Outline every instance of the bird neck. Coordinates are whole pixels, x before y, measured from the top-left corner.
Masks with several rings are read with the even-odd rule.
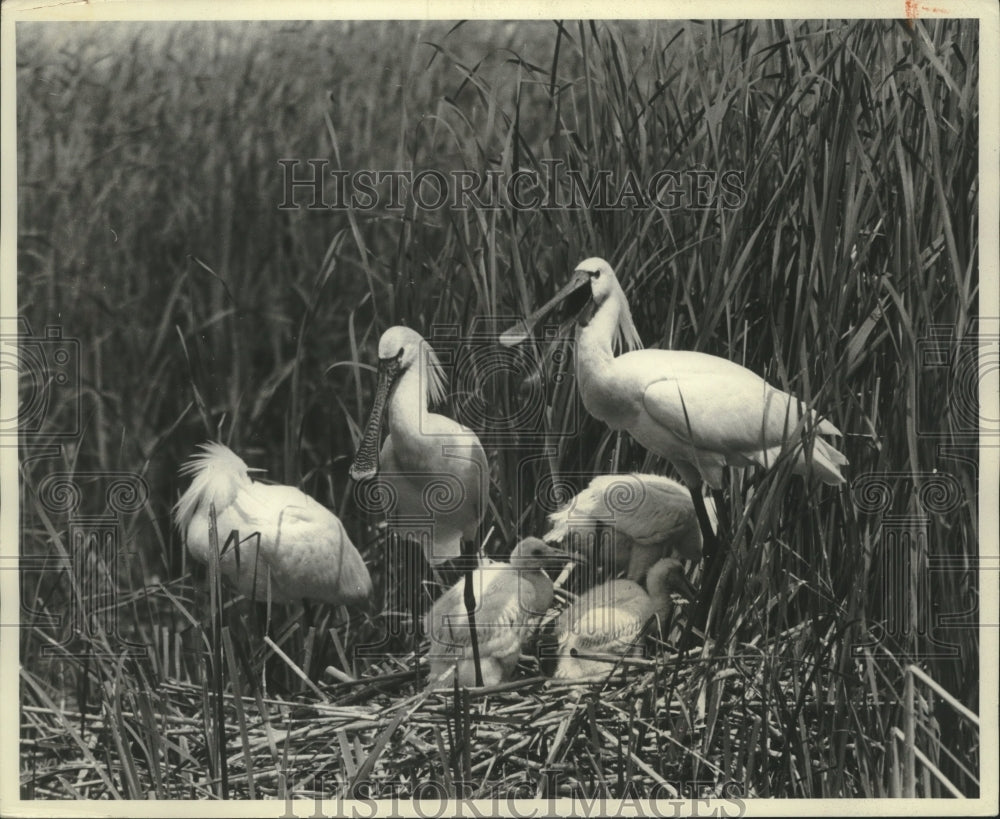
[[[651,587],[648,592],[655,613],[665,615],[670,609],[672,605],[671,590],[668,584],[660,581],[655,583],[648,583]]]
[[[403,444],[422,440],[421,434],[427,430],[427,420],[431,414],[428,408],[428,397],[426,387],[421,378],[418,367],[410,367],[398,379],[389,403],[389,427],[393,440]]]
[[[578,326],[576,349],[575,353],[578,378],[586,379],[614,359],[613,342],[617,332],[621,307],[615,299],[609,297],[597,308],[587,325]]]
[[[528,567],[519,566],[514,563],[522,581],[527,581],[532,588],[535,599],[531,607],[538,613],[537,609],[545,610],[551,602],[553,592],[551,581],[542,568],[536,566]]]

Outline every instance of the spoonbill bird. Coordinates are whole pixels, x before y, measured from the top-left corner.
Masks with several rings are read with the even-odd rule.
[[[471,621],[463,604],[462,580],[456,584],[437,600],[427,616],[426,629],[431,639],[429,655],[431,684],[442,683],[438,679],[451,665],[455,667],[461,685],[494,685],[511,678],[515,669],[522,647],[531,632],[532,619],[544,615],[553,599],[553,583],[543,569],[557,559],[563,560],[566,555],[537,538],[526,538],[515,546],[507,563],[487,559],[474,572],[471,580],[478,602],[475,621]],[[474,660],[471,650],[473,639],[478,641],[482,674],[481,679],[475,680]]]
[[[383,332],[378,345],[378,381],[369,420],[349,472],[358,482],[379,473],[386,486],[384,509],[390,526],[397,532],[407,532],[422,542],[425,557],[432,566],[461,557],[466,579],[465,598],[469,617],[474,621],[476,604],[470,578],[476,562],[476,540],[488,497],[489,462],[475,432],[446,416],[430,412],[430,405],[442,403],[446,397],[444,370],[430,345],[414,330],[396,325]],[[379,453],[378,443],[386,413],[389,431]],[[473,649],[478,652],[473,631]]]
[[[174,520],[193,557],[206,564],[210,558],[210,508],[214,504],[218,537],[220,570],[241,593],[254,600],[288,603],[309,599],[334,604],[368,606],[373,586],[366,565],[339,520],[332,512],[295,487],[254,482],[250,477],[251,467],[222,443],[208,442],[180,468],[181,474],[194,476],[191,484],[174,507]]]
[[[508,346],[524,341],[540,318],[565,299],[578,311],[575,356],[578,389],[587,412],[616,430],[627,430],[642,446],[674,463],[688,487],[699,487],[701,479],[714,489],[720,489],[725,465],[770,467],[785,452],[795,458],[794,473],[814,475],[831,486],[845,481],[839,468],[849,462],[839,451],[813,433],[841,435],[831,422],[819,419],[813,410],[804,413],[797,398],[773,387],[756,374],[728,360],[700,352],[652,349],[643,350],[623,291],[610,264],[601,258],[589,258],[579,264],[569,282],[545,305],[499,339]],[[626,353],[615,357],[613,346],[626,346]]]
[[[564,542],[571,553],[581,551],[580,546],[597,542],[597,533],[604,528],[613,532],[614,560],[615,570],[626,565],[626,578],[640,583],[652,565],[663,558],[673,556],[682,560],[700,561],[702,552],[702,537],[690,492],[676,481],[659,475],[630,473],[596,476],[587,487],[556,512],[549,515],[551,530],[542,538],[547,542]]]
[[[460,556],[463,541],[475,540],[486,505],[489,465],[476,433],[456,421],[430,411],[429,405],[442,403],[446,398],[444,370],[432,348],[415,330],[395,325],[384,332],[378,344],[378,380],[370,416],[349,473],[357,481],[380,474],[390,490],[386,495],[387,519],[401,523],[428,521],[429,537],[422,538],[425,555],[432,566]],[[379,453],[378,443],[386,414],[389,432]]]
[[[645,591],[639,584],[629,580],[615,580],[592,588],[583,594],[558,617],[555,630],[558,643],[558,662],[554,675],[557,679],[586,679],[608,673],[620,657],[641,654],[637,640],[649,620],[655,615],[665,617],[671,606],[671,593],[675,592],[693,601],[696,595],[685,576],[682,563],[674,557],[659,559],[648,571]]]

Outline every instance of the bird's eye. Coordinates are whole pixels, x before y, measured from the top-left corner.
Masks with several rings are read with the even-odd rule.
[[[404,353],[404,349],[405,348],[401,347],[398,352],[396,357],[397,359],[401,359],[403,357]]]
[[[589,273],[591,280],[595,280],[599,278],[600,276],[600,271],[593,271]]]

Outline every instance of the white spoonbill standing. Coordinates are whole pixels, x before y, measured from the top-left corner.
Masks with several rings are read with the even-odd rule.
[[[465,598],[470,618],[474,619],[475,603],[472,584],[468,582],[475,564],[479,529],[488,497],[489,464],[476,433],[451,418],[430,411],[430,405],[442,403],[446,399],[445,377],[440,363],[432,348],[415,330],[398,325],[384,331],[378,346],[378,381],[371,411],[363,436],[350,469],[351,478],[360,481],[377,475],[387,484],[385,511],[391,529],[414,532],[414,523],[427,560],[433,566],[462,556],[466,575]],[[389,432],[379,452],[379,439],[385,418]]]
[[[395,325],[384,332],[378,346],[378,382],[365,432],[349,471],[352,478],[362,480],[378,475],[392,489],[386,499],[388,521],[412,522],[425,519],[432,523],[431,538],[423,542],[425,556],[432,566],[461,556],[463,541],[476,540],[486,504],[489,464],[476,433],[451,418],[430,411],[430,406],[443,403],[447,396],[443,369],[433,349],[414,329]],[[448,500],[436,504],[434,493],[450,489]],[[389,431],[379,452],[378,443],[385,420]]]
[[[307,599],[337,605],[368,606],[373,586],[366,565],[339,520],[333,513],[296,487],[255,482],[248,475],[251,470],[243,460],[222,443],[208,442],[181,469],[181,474],[193,476],[191,484],[174,507],[174,520],[192,556],[204,564],[210,562],[210,508],[214,504],[218,537],[220,570],[243,595],[261,602],[293,603]]]
[[[551,530],[542,538],[547,542],[563,542],[570,552],[590,551],[580,546],[598,542],[598,533],[605,529],[613,532],[614,562],[615,570],[626,567],[626,579],[642,583],[649,568],[662,558],[670,557],[697,562],[701,559],[703,541],[690,491],[676,481],[659,475],[631,473],[598,475],[585,488],[556,512],[549,515]]]
[[[431,684],[443,684],[438,678],[451,666],[455,666],[460,685],[473,685],[475,670],[472,650],[473,638],[478,641],[482,675],[475,685],[495,685],[510,678],[515,670],[523,644],[531,632],[532,620],[545,614],[553,598],[553,583],[543,569],[557,560],[562,564],[566,555],[536,538],[526,538],[516,545],[507,563],[487,559],[471,574],[478,601],[475,620],[470,622],[463,600],[463,582],[468,583],[468,578],[456,584],[437,600],[427,616],[426,629],[431,639],[429,655]]]
[[[753,372],[726,359],[699,352],[642,348],[624,293],[611,266],[601,258],[590,258],[580,263],[567,285],[549,302],[526,319],[523,328],[514,328],[501,335],[501,342],[512,346],[527,337],[535,323],[557,304],[581,292],[588,296],[577,318],[575,361],[578,388],[587,412],[616,430],[627,430],[642,446],[674,463],[688,487],[697,487],[703,479],[712,489],[720,489],[725,465],[771,467],[784,452],[795,458],[794,473],[814,475],[828,485],[844,482],[840,467],[848,463],[844,455],[814,433],[841,435],[833,424],[803,410],[797,398],[775,388]],[[627,352],[616,357],[612,346],[623,342]]]
[[[655,615],[665,617],[671,606],[671,591],[693,601],[696,595],[685,576],[682,562],[672,557],[659,560],[648,571],[645,591],[639,584],[629,580],[614,580],[587,590],[560,615],[556,622],[555,633],[558,643],[558,661],[554,675],[557,679],[586,679],[608,674],[620,657],[642,654],[637,639],[650,619]]]

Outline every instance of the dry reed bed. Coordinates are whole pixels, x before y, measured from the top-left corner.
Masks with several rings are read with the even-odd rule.
[[[803,767],[796,755],[809,746],[821,758],[828,738],[823,727],[837,707],[823,692],[834,675],[829,667],[815,676],[820,685],[802,685],[802,631],[799,627],[767,645],[741,645],[739,655],[709,660],[697,649],[681,658],[656,640],[652,658],[625,660],[606,680],[574,684],[538,676],[534,659],[521,672],[535,674],[483,691],[429,687],[412,654],[370,666],[365,677],[317,687],[318,694],[235,696],[227,690],[220,707],[205,685],[178,681],[111,694],[103,710],[84,714],[56,706],[25,671],[22,782],[37,798],[280,798],[556,798],[679,798],[696,793],[731,797],[768,795],[767,790],[744,792],[742,775],[767,760],[773,789]],[[856,708],[898,720],[898,703],[886,700],[876,689],[862,690],[860,676],[854,680]],[[788,742],[788,729],[801,729],[809,739],[801,744]],[[814,760],[805,760],[818,778],[829,774]],[[876,741],[859,734],[850,750],[866,755],[856,744]],[[799,781],[790,786],[807,794],[811,784]]]

